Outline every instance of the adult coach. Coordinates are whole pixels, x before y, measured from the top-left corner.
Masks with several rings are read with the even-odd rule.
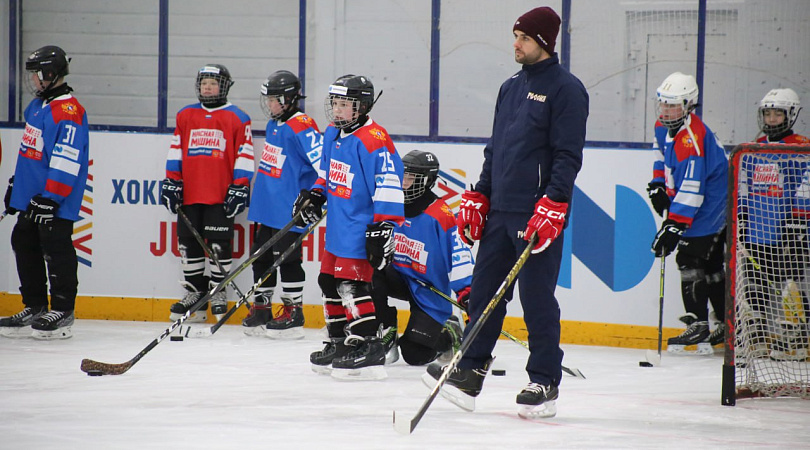
[[[464,193],[457,219],[460,235],[470,245],[481,239],[473,275],[469,305],[471,325],[477,320],[516,261],[534,232],[538,234],[537,244],[519,275],[520,298],[529,335],[530,356],[526,367],[531,382],[517,396],[519,416],[527,418],[555,416],[563,353],[559,347],[560,329],[560,309],[554,294],[562,256],[563,232],[576,176],[581,166],[588,112],[588,95],[582,83],[561,66],[554,48],[561,20],[554,10],[540,6],[520,16],[513,26],[515,59],[523,68],[502,84],[497,100],[492,135],[484,150],[485,161],[479,180],[473,190]],[[506,302],[500,302],[443,387],[443,394],[452,400],[454,395],[474,397],[480,393],[506,313]],[[435,363],[428,367],[428,373],[436,379],[441,375],[441,367]],[[511,299],[511,289],[505,298]]]

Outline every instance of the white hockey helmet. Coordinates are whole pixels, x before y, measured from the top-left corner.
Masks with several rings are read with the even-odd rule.
[[[657,109],[659,120],[663,125],[671,129],[679,129],[690,112],[697,107],[699,91],[695,78],[693,76],[684,74],[680,72],[674,72],[665,78],[661,85],[657,88],[656,93],[658,102]],[[662,118],[661,109],[661,104],[670,105],[681,105],[683,108],[683,113],[680,117],[674,118],[670,117],[666,119]]]
[[[772,136],[777,136],[791,129],[795,123],[801,109],[800,100],[796,92],[789,88],[779,88],[770,90],[763,98],[760,102],[757,114],[758,125],[760,129],[765,135]],[[776,109],[783,110],[785,114],[785,121],[777,125],[766,125],[764,117],[765,111],[771,109]]]

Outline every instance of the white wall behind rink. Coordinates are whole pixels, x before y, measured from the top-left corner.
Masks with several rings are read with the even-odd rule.
[[[171,136],[140,133],[92,132],[90,139],[92,186],[91,238],[83,244],[93,252],[79,255],[91,261],[92,267],[79,264],[79,295],[143,298],[179,298],[183,292],[178,282],[182,276],[179,259],[172,250],[173,235],[171,227],[176,218],[158,204],[144,204],[144,187],[155,183],[151,193],[159,202],[159,182],[164,176],[164,163]],[[644,279],[631,289],[615,292],[595,276],[574,256],[572,266],[572,287],[556,289],[565,320],[657,326],[658,302],[658,264],[652,264]],[[652,155],[650,151],[588,148],[576,185],[602,209],[612,216],[615,209],[615,186],[620,184],[630,188],[646,198],[645,188],[651,172]],[[477,180],[483,159],[482,144],[451,144],[396,142],[401,156],[415,148],[434,152],[439,158],[442,169],[468,185]],[[19,293],[15,261],[10,246],[10,236],[16,217],[7,217],[0,226],[0,291]],[[305,267],[307,274],[304,303],[320,304],[320,291],[317,285],[318,255],[322,242],[322,229],[305,245]],[[3,145],[0,179],[4,193],[6,181],[13,172],[22,129],[0,129],[0,139]],[[664,325],[677,326],[676,318],[682,311],[678,274],[672,257],[667,277],[668,291]],[[234,267],[249,254],[249,226],[243,213],[237,222],[235,249],[240,258],[234,261]],[[237,278],[237,283],[245,293],[253,283],[252,272],[249,268]],[[509,307],[509,316],[521,316],[519,301],[513,301]],[[257,138],[255,144],[257,156],[263,145],[263,138]],[[449,188],[458,192],[464,188],[450,183]],[[236,300],[236,296],[229,288],[229,299]],[[400,309],[408,308],[404,303],[395,302]],[[642,236],[638,239],[651,240],[652,236]],[[123,187],[116,190],[113,180]],[[451,205],[458,199],[450,198]]]

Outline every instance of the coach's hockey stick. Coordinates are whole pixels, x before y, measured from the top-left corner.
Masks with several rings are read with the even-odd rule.
[[[220,273],[224,275],[226,272],[223,267],[216,254],[209,248],[204,239],[194,227],[190,220],[184,212],[181,207],[177,209],[178,215],[184,223],[186,227],[190,229],[194,237],[202,248],[210,257],[219,270]],[[230,285],[241,298],[243,294],[235,282],[236,281],[231,281]]]
[[[415,281],[424,287],[427,288],[455,306],[466,313],[466,309],[459,303],[443,292],[439,290],[434,286],[417,278]],[[505,330],[501,330],[501,334],[516,343],[529,350],[529,346],[526,342],[516,337]],[[575,377],[584,379],[586,378],[579,369],[575,368],[571,369],[563,365],[562,370],[568,374]]]
[[[666,256],[661,255],[660,260],[659,298],[658,332],[657,347],[657,354],[651,350],[647,350],[646,355],[646,361],[640,361],[638,366],[645,367],[659,366],[661,364],[662,348],[662,339],[663,317],[664,299],[665,277],[665,268]]]
[[[229,309],[225,315],[209,328],[200,329],[188,327],[185,333],[180,334],[186,337],[197,338],[209,337],[216,333],[219,328],[244,304],[248,304],[248,300],[255,292],[260,287],[268,280],[279,266],[301,245],[303,241],[321,222],[326,217],[325,212],[322,217],[315,222],[290,245],[280,256],[276,258],[273,264],[251,288],[245,295],[240,294],[240,299],[234,306]]]
[[[460,347],[454,354],[452,359],[445,367],[435,386],[413,418],[405,420],[400,414],[399,418],[395,410],[393,413],[393,425],[395,430],[402,434],[411,434],[422,418],[451,374],[455,369],[463,355],[469,348],[490,315],[514,281],[530,255],[533,248],[537,242],[538,238],[535,231],[531,237],[526,247],[490,301],[487,305],[478,319],[471,327],[469,332],[465,337]]]
[[[208,302],[211,297],[222,290],[243,271],[252,264],[296,224],[297,215],[275,236],[266,242],[246,260],[225,277],[220,283],[215,286],[159,336],[150,343],[130,360],[126,362],[117,364],[100,362],[89,359],[82,359],[80,367],[82,371],[91,375],[119,375],[125,373],[150,351],[190,317],[195,312]]]

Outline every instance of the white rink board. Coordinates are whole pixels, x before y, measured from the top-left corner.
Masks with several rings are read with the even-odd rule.
[[[83,244],[93,252],[78,254],[92,265],[79,264],[79,295],[146,298],[177,298],[181,295],[179,258],[169,251],[159,252],[171,243],[170,227],[160,240],[161,226],[169,227],[176,218],[159,205],[159,182],[164,176],[164,163],[171,136],[140,133],[92,132],[90,137],[92,186],[92,238]],[[641,262],[631,286],[615,289],[594,274],[594,267],[613,264],[609,256],[604,264],[584,263],[576,253],[570,260],[570,287],[559,286],[557,290],[564,320],[657,326],[658,304],[658,265],[646,248],[639,253],[629,255],[632,260]],[[576,186],[609,218],[613,218],[619,184],[633,196],[639,220],[649,224],[649,236],[637,236],[645,247],[652,239],[658,219],[648,205],[638,208],[638,202],[646,202],[645,188],[651,174],[652,152],[647,150],[588,148]],[[465,186],[477,180],[483,160],[483,144],[424,143],[396,142],[401,156],[414,148],[435,152],[441,162],[442,172],[451,178],[441,192],[452,206]],[[0,291],[18,292],[18,282],[9,240],[15,217],[9,217],[0,224],[0,243]],[[319,234],[306,249],[305,263],[308,279],[305,289],[305,303],[320,304],[320,293],[317,285]],[[676,317],[682,312],[678,275],[673,257],[667,279],[668,293],[665,315],[665,326],[677,326]],[[5,181],[13,172],[21,129],[0,129],[3,146],[0,180]],[[242,226],[235,247],[242,257],[233,264],[243,261],[249,250],[248,227],[243,213],[237,223]],[[251,271],[247,270],[236,279],[245,292],[252,283]],[[595,228],[588,235],[609,239],[612,231]],[[509,316],[520,316],[519,302],[515,301],[509,307]],[[621,256],[626,243],[617,241],[614,252]],[[262,149],[263,139],[256,138],[255,149]],[[624,264],[617,264],[616,273],[626,269]]]

